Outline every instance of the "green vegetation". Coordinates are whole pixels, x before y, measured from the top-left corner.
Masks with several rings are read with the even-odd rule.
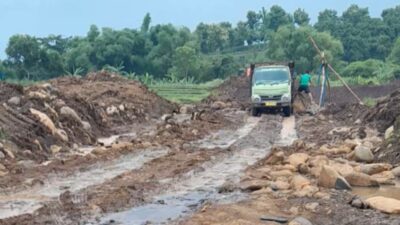
[[[377,104],[377,100],[373,98],[364,98],[363,101],[365,105],[372,108],[373,107]]]
[[[159,95],[171,101],[179,103],[194,103],[199,102],[210,95],[212,89],[216,87],[224,81],[219,79],[208,82],[199,84],[184,82],[156,82],[150,85],[149,84],[149,88],[154,91]]]
[[[298,9],[292,15],[276,4],[269,9],[263,8],[257,11],[249,11],[243,20],[234,25],[228,22],[210,24],[200,23],[193,32],[185,27],[179,27],[169,24],[151,24],[151,14],[146,14],[139,29],[126,28],[121,30],[91,26],[86,36],[80,37],[63,37],[59,35],[51,35],[47,37],[36,37],[28,35],[15,35],[10,38],[6,51],[7,57],[4,61],[0,61],[0,72],[6,75],[7,80],[43,80],[63,75],[82,76],[88,72],[104,69],[119,73],[151,84],[155,80],[184,80],[197,83],[223,78],[236,74],[251,62],[296,60],[298,73],[308,70],[316,71],[320,62],[308,39],[311,34],[325,52],[331,63],[351,83],[381,83],[400,78],[400,61],[400,6],[384,10],[379,18],[372,18],[367,8],[352,5],[340,15],[334,10],[325,10],[321,12],[316,23],[312,25],[308,14],[302,9]]]

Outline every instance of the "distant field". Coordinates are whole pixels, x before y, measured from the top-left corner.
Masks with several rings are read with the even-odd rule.
[[[217,87],[219,85],[224,81],[221,80],[215,80],[210,82],[199,84],[175,83],[162,83],[149,85],[149,88],[154,91],[159,95],[171,101],[179,103],[194,103],[199,102],[210,95],[213,88]]]

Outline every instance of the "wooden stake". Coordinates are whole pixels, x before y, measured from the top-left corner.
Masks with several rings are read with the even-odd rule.
[[[348,90],[359,102],[359,104],[364,105],[364,104],[362,101],[352,89],[351,89],[340,75],[340,74],[336,72],[332,66],[328,63],[327,64],[328,67],[342,83]],[[327,61],[326,60],[324,56],[324,55],[316,43],[314,39],[310,36],[309,38],[314,47],[323,61]]]

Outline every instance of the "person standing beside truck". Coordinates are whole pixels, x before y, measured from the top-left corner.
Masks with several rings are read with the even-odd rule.
[[[311,74],[310,76],[310,71],[307,70],[307,71],[300,76],[299,83],[299,87],[298,92],[300,93],[304,92],[309,95],[311,102],[314,102],[313,99],[310,89],[310,87],[312,83]]]

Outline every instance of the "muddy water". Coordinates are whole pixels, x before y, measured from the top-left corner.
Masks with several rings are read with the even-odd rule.
[[[356,187],[353,187],[352,193],[359,196],[364,199],[368,199],[368,198],[380,196],[385,197],[392,198],[400,200],[400,181],[396,181],[396,185],[388,186],[382,186],[379,188]]]
[[[200,170],[191,171],[178,179],[163,181],[171,184],[169,189],[163,194],[155,197],[151,203],[122,212],[110,214],[102,218],[100,224],[165,224],[189,214],[199,208],[205,201],[220,202],[231,202],[247,197],[242,194],[237,192],[226,194],[218,194],[216,189],[228,181],[237,183],[239,180],[244,169],[253,164],[267,155],[272,144],[277,141],[281,144],[285,143],[290,144],[296,137],[296,133],[294,129],[294,118],[285,119],[282,123],[279,123],[280,117],[276,116],[266,116],[261,118],[248,117],[243,126],[235,131],[220,131],[203,140],[192,144],[204,149],[223,148],[229,148],[229,153],[223,158],[216,158],[204,164]]]
[[[71,176],[62,176],[62,174],[54,174],[49,176],[48,180],[44,181],[44,185],[25,191],[17,193],[6,193],[0,194],[0,219],[2,219],[27,213],[31,213],[39,208],[47,201],[54,200],[67,190],[73,193],[90,186],[100,184],[119,175],[131,170],[139,169],[147,162],[153,159],[164,156],[168,153],[168,149],[147,149],[133,154],[127,155],[106,163],[95,165],[85,171],[79,172]]]

